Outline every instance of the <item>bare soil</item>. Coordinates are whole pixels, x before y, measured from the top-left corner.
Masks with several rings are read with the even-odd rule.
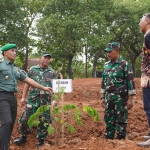
[[[62,145],[60,141],[59,146],[55,146],[55,135],[48,135],[45,141],[45,144],[39,149],[46,150],[57,150],[61,149],[64,150],[143,150],[146,148],[136,146],[137,141],[143,141],[142,136],[147,134],[148,130],[148,126],[147,119],[145,113],[143,109],[142,94],[142,90],[140,86],[140,79],[138,78],[135,79],[136,89],[137,93],[136,97],[134,101],[134,106],[129,112],[128,124],[127,131],[127,136],[125,140],[116,140],[118,139],[111,140],[107,140],[104,138],[105,128],[105,124],[103,120],[104,110],[101,106],[99,96],[100,98],[99,89],[100,91],[101,78],[89,78],[85,79],[79,79],[73,80],[73,93],[66,93],[64,96],[64,104],[74,104],[80,107],[86,105],[92,106],[98,111],[100,119],[99,122],[96,122],[84,112],[82,118],[84,125],[80,126],[76,125],[73,119],[69,119],[69,123],[74,125],[76,129],[76,133],[70,134],[65,128],[64,135],[64,145]],[[28,139],[26,144],[21,146],[16,146],[12,141],[19,136],[18,127],[19,129],[18,120],[23,109],[20,105],[20,101],[23,89],[24,84],[18,84],[19,90],[17,95],[18,103],[18,113],[15,125],[11,139],[11,146],[10,150],[32,150],[37,149],[36,146],[37,141],[36,134],[36,129],[32,129],[31,135],[28,135]]]

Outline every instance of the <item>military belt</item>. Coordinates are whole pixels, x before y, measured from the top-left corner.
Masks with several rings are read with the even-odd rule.
[[[127,94],[128,90],[127,92],[127,85],[123,85],[119,87],[115,87],[105,90],[109,93],[120,94]]]
[[[17,96],[15,95],[18,93],[6,91],[0,91],[0,94],[5,94]]]

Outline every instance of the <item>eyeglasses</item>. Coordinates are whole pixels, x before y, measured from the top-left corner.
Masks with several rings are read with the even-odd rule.
[[[118,42],[117,45],[114,46],[112,43],[108,43],[107,46],[109,48],[114,49],[116,47],[120,48],[120,44]]]

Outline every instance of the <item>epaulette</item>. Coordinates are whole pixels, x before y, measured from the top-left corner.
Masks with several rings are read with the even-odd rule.
[[[0,63],[3,61],[2,57],[1,59],[0,57]]]

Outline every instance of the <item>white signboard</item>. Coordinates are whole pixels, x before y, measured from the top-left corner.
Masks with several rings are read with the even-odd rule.
[[[58,88],[60,92],[63,88],[64,90],[64,92],[67,93],[72,92],[72,79],[53,79],[52,82],[52,86],[54,93],[57,93],[58,92]]]

